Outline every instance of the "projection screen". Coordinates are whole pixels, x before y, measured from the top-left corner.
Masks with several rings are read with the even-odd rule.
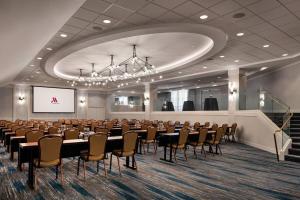
[[[73,89],[56,88],[46,87],[41,87],[33,86],[32,108],[32,112],[35,113],[74,113],[75,111],[75,90]]]

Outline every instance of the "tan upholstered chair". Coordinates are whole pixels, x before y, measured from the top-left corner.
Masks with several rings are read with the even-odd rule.
[[[92,134],[94,135],[90,135],[88,139],[89,147],[87,153],[86,151],[81,153],[79,158],[78,159],[77,175],[79,175],[80,160],[84,161],[83,162],[84,174],[84,178],[85,180],[85,175],[86,167],[85,162],[93,161],[95,162],[96,160],[97,164],[97,174],[99,171],[99,161],[102,160],[103,160],[104,168],[104,173],[106,177],[105,159],[106,155],[105,150],[107,139],[107,135],[103,134]]]
[[[225,138],[225,133],[226,133],[228,128],[228,124],[222,124],[223,131],[222,138],[226,139]]]
[[[80,134],[80,133],[78,129],[69,129],[65,131],[64,132],[64,138],[65,140],[78,139]]]
[[[138,133],[134,132],[128,132],[124,134],[123,135],[123,148],[120,150],[114,150],[111,155],[110,162],[110,168],[111,170],[112,161],[112,157],[114,154],[117,158],[119,170],[119,174],[121,175],[120,164],[119,157],[127,157],[132,156],[132,158],[137,170],[137,165],[134,157],[136,148],[136,144],[138,136]]]
[[[48,128],[48,133],[51,134],[59,134],[58,129],[58,127],[54,126]]]
[[[180,124],[180,121],[175,121],[174,125],[177,126],[181,125]]]
[[[26,140],[27,143],[32,142],[38,142],[39,139],[44,136],[44,132],[42,131],[28,131],[25,136]]]
[[[142,124],[141,126],[141,130],[147,130],[148,128],[148,124]]]
[[[218,150],[219,149],[221,156],[222,154],[222,150],[221,152],[220,144],[224,129],[222,127],[218,127],[220,128],[217,128],[217,131],[214,137],[209,141],[208,142],[208,143],[210,147],[211,150],[212,148],[212,146],[215,145],[216,149],[216,154]]]
[[[150,126],[149,128],[148,126],[147,135],[146,139],[141,140],[143,148],[144,154],[145,152],[145,146],[143,145],[147,144],[147,153],[149,150],[149,144],[151,144],[152,143],[154,148],[154,152],[155,154],[157,150],[156,139],[156,134],[157,128]]]
[[[94,132],[96,133],[100,133],[108,135],[109,132],[107,128],[97,127],[96,126]]]
[[[177,161],[176,154],[178,149],[182,149],[184,150],[184,154],[185,160],[187,160],[186,151],[186,144],[188,139],[189,131],[188,129],[184,128],[183,127],[180,131],[178,140],[176,144],[171,144],[174,152],[174,158],[177,163]]]
[[[173,126],[168,126],[166,132],[169,133],[174,133],[175,131],[175,127]]]
[[[218,127],[218,124],[213,124],[211,129],[214,131],[217,131]]]
[[[46,168],[56,166],[56,180],[58,177],[58,169],[60,166],[61,180],[61,184],[63,184],[63,172],[61,156],[61,149],[63,141],[62,137],[54,135],[47,135],[39,139],[38,144],[39,154],[38,159],[34,159],[34,168]],[[38,177],[37,170],[35,170],[35,188],[37,188],[37,183]]]
[[[45,131],[46,127],[45,124],[40,124],[39,127],[40,132],[41,131]]]
[[[15,131],[16,136],[25,136],[26,132],[30,131],[32,129],[28,128],[22,128],[24,127],[20,128],[16,130]]]
[[[130,129],[129,125],[127,124],[123,124],[122,127],[122,134],[123,134],[129,131]]]
[[[190,123],[191,122],[185,121],[183,125],[185,127],[189,127]]]
[[[205,122],[204,126],[205,128],[209,128],[210,124],[210,122]]]
[[[235,136],[237,127],[237,123],[233,123],[231,127],[230,132],[226,133],[229,141],[230,138],[228,137],[231,136],[232,137],[232,141],[235,142],[236,141]]]
[[[106,124],[106,128],[110,131],[113,127],[113,122],[107,122]]]
[[[194,125],[194,129],[197,130],[200,128],[200,123],[199,122],[195,122]]]
[[[208,132],[208,130],[204,128],[201,128],[199,132],[199,136],[197,141],[192,141],[187,143],[194,148],[194,154],[197,159],[196,147],[201,146],[201,155],[204,151],[205,158],[206,156],[206,152],[204,148],[204,144],[205,144]]]

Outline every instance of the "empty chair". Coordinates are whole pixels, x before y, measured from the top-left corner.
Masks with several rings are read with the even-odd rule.
[[[191,122],[185,121],[183,125],[185,127],[189,127],[190,123]]]
[[[151,144],[152,143],[154,148],[154,152],[155,154],[157,150],[156,139],[156,134],[157,128],[150,126],[149,128],[148,126],[147,135],[146,139],[143,139],[141,140],[143,148],[144,154],[145,152],[145,146],[143,145],[147,144],[147,153],[149,150],[149,144]]]
[[[127,124],[123,124],[122,127],[122,134],[123,134],[129,131],[130,129],[129,125]]]
[[[40,124],[39,127],[40,132],[41,131],[45,131],[46,127],[45,124]]]
[[[78,139],[80,134],[80,133],[78,129],[69,129],[65,131],[64,132],[64,138],[65,140]]]
[[[206,153],[204,147],[205,142],[207,137],[208,130],[204,128],[202,129],[200,129],[199,134],[198,140],[196,141],[191,141],[187,143],[194,148],[194,154],[196,157],[197,158],[196,148],[199,146],[201,147],[201,155],[203,151],[206,158]]]
[[[181,125],[180,124],[180,121],[175,121],[174,125],[177,126]]]
[[[44,136],[44,132],[42,131],[29,131],[27,132],[26,132],[25,136],[27,144],[29,142],[38,142],[39,139]]]
[[[175,131],[175,127],[173,126],[169,126],[168,128],[167,126],[166,132],[169,133],[174,133]]]
[[[205,122],[204,126],[205,128],[209,128],[210,124],[210,122]]]
[[[123,148],[120,150],[114,150],[111,155],[110,162],[110,168],[111,170],[112,161],[112,157],[114,154],[117,158],[119,170],[119,174],[121,175],[121,173],[119,157],[127,157],[132,156],[132,159],[137,170],[137,166],[134,155],[135,155],[136,144],[138,135],[138,133],[134,132],[128,132],[124,134],[123,135]]]
[[[86,167],[85,163],[91,161],[97,161],[97,174],[99,171],[99,161],[102,160],[103,160],[104,169],[104,173],[106,177],[105,156],[106,158],[105,149],[105,148],[107,140],[107,135],[103,134],[92,134],[94,135],[90,135],[88,139],[88,145],[89,145],[87,153],[86,151],[81,153],[78,159],[77,175],[79,175],[79,171],[80,163],[81,159],[83,161],[84,177],[85,180],[85,175]]]
[[[141,127],[142,130],[147,130],[148,128],[148,124],[142,124]]]
[[[199,122],[195,122],[194,125],[194,129],[197,130],[200,128],[200,123]]]
[[[229,139],[229,136],[233,137],[230,139],[235,142],[236,141],[235,136],[237,127],[237,123],[233,123],[231,127],[230,132],[226,133],[229,141],[230,137]]]
[[[110,131],[113,127],[113,122],[107,122],[106,124],[106,128]]]
[[[217,131],[215,135],[212,139],[208,141],[208,143],[210,147],[211,150],[212,148],[212,146],[215,145],[216,149],[216,153],[217,153],[219,149],[221,156],[222,154],[222,152],[220,147],[220,143],[223,133],[224,129],[222,127],[218,127],[220,128],[217,128]]]
[[[228,124],[222,124],[223,132],[222,138],[226,137],[225,136],[225,134],[228,130]]]
[[[64,121],[65,125],[72,125],[71,120],[69,119],[67,119]]]
[[[109,132],[107,128],[97,127],[96,126],[94,132],[96,133],[100,133],[108,135]]]
[[[214,131],[217,131],[218,127],[218,125],[217,124],[213,124],[211,129]]]
[[[60,166],[61,180],[62,185],[63,183],[63,172],[61,156],[61,148],[63,141],[62,137],[54,135],[49,135],[41,137],[38,141],[38,149],[39,151],[38,155],[39,155],[37,159],[34,159],[34,168],[44,168],[56,166],[56,180],[58,177],[58,169]],[[38,175],[37,170],[35,170],[35,185],[37,189],[37,185]]]
[[[176,154],[178,149],[182,149],[184,150],[184,154],[185,160],[187,160],[186,151],[186,145],[189,133],[189,130],[184,128],[180,130],[179,137],[177,141],[177,143],[173,144],[171,144],[174,152],[174,158],[177,163],[177,161]]]
[[[25,136],[26,132],[30,131],[30,129],[28,128],[20,128],[15,131],[16,136]]]
[[[48,129],[48,133],[51,134],[59,134],[59,130],[58,127],[52,126],[54,127],[49,127]]]

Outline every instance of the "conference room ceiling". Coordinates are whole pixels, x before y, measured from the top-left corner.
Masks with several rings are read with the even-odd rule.
[[[255,68],[259,68],[268,65],[270,70],[275,66],[284,66],[291,59],[298,59],[300,48],[300,0],[87,0],[82,6],[67,22],[29,64],[24,69],[15,80],[15,82],[33,84],[43,84],[67,86],[66,81],[61,79],[50,76],[41,68],[41,63],[54,53],[61,48],[88,37],[98,35],[112,31],[136,27],[143,25],[151,25],[165,23],[190,23],[203,24],[220,29],[228,35],[228,40],[224,49],[213,56],[192,66],[181,69],[159,74],[154,78],[154,82],[161,80],[157,77],[161,76],[166,80],[171,80],[177,77],[189,77],[195,75],[202,75],[225,70],[236,67],[244,68],[250,72]],[[110,25],[102,22],[106,19],[111,20]],[[208,15],[207,19],[199,19],[204,15]],[[63,38],[59,35],[66,34],[69,36]],[[237,36],[237,33],[243,33],[243,36]],[[37,56],[43,58],[42,60],[37,60]]]

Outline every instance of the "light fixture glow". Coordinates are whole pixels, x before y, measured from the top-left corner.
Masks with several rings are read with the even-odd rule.
[[[286,53],[281,55],[284,57],[288,56],[288,54]]]
[[[109,24],[111,23],[111,20],[106,19],[102,21],[104,22],[102,23]]]
[[[268,44],[263,45],[264,48],[267,48],[271,46]]]
[[[269,67],[262,67],[261,66],[260,71],[263,71],[267,69]]]
[[[206,65],[205,67],[204,65],[203,69],[207,69]]]
[[[158,77],[161,79],[164,77],[161,75]]]
[[[41,57],[36,58],[39,60],[40,60],[44,59]]]
[[[218,56],[221,58],[222,58],[226,57],[223,55]]]
[[[239,37],[244,36],[244,33],[243,32],[240,32],[235,35]]]
[[[234,60],[235,63],[236,61],[236,63],[240,61],[238,60]]]
[[[206,15],[201,15],[200,18],[201,19],[203,20],[208,18],[208,16]]]
[[[60,37],[64,38],[68,37],[68,35],[64,33],[62,33],[61,32]]]
[[[53,49],[49,47],[45,49],[48,49],[46,50],[52,51]]]
[[[179,70],[178,74],[182,74],[181,70],[180,72]]]

